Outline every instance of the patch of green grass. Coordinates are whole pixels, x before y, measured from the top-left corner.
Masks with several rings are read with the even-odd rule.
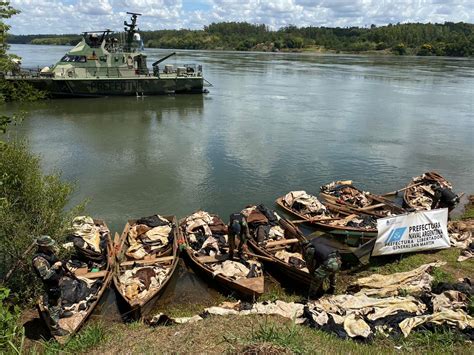
[[[155,310],[152,314],[156,314],[162,312],[167,315],[174,318],[185,317],[190,317],[203,312],[205,308],[218,305],[225,301],[232,302],[236,302],[237,299],[230,297],[226,297],[222,295],[217,296],[219,297],[214,298],[210,301],[206,302],[195,302],[172,304],[167,305],[161,308]]]
[[[467,205],[464,212],[460,217],[460,219],[469,219],[474,218],[474,205],[472,204],[468,204],[470,205]]]
[[[472,208],[468,210],[464,212],[464,213],[461,217],[461,219],[470,219],[474,218],[474,208]]]
[[[438,329],[434,331],[420,330],[411,333],[407,339],[401,339],[400,343],[406,351],[416,351],[420,350],[443,354],[448,353],[457,352],[466,345],[466,338],[461,333],[452,331],[448,329]]]
[[[441,282],[454,282],[456,281],[452,274],[448,272],[447,272],[441,268],[434,268],[431,273],[433,277],[433,286]]]
[[[266,319],[265,322],[258,325],[257,329],[253,329],[249,337],[249,341],[252,343],[271,343],[280,347],[285,348],[296,354],[301,354],[309,352],[306,340],[300,326],[295,324],[294,322],[288,325],[279,325]]]
[[[377,273],[382,274],[390,274],[410,271],[422,265],[434,261],[430,254],[424,254],[420,253],[418,254],[402,254],[395,256],[391,256],[372,258],[371,265],[368,270],[362,272],[357,275],[358,277],[365,276],[369,274]]]
[[[128,328],[130,328],[132,330],[140,329],[144,325],[143,321],[132,321],[134,322],[127,323]]]
[[[52,340],[51,341],[42,343],[45,355],[46,354],[74,353],[85,352],[95,347],[105,340],[106,340],[106,329],[103,323],[98,322],[90,324],[70,339],[66,344],[62,345]]]
[[[261,302],[266,301],[270,302],[274,302],[278,300],[286,302],[296,302],[301,300],[303,296],[293,293],[289,293],[278,284],[276,283],[271,285],[269,289],[265,291],[263,295],[259,297],[258,301]]]

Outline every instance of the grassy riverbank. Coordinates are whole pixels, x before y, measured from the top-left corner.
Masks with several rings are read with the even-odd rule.
[[[372,343],[363,343],[352,340],[342,340],[333,335],[304,326],[296,325],[291,321],[277,316],[250,315],[252,316],[211,316],[199,322],[168,326],[151,327],[141,322],[125,324],[103,322],[91,320],[85,328],[64,347],[51,342],[27,342],[27,348],[41,353],[57,353],[61,351],[68,353],[161,353],[181,352],[208,353],[236,352],[249,353],[331,353],[345,354],[350,353],[378,354],[406,352],[431,353],[451,353],[468,354],[472,349],[472,344],[459,334],[450,330],[430,331],[414,331],[406,338],[388,338],[377,336]],[[460,252],[459,249],[452,248],[441,251],[373,259],[370,266],[342,273],[338,280],[337,293],[343,293],[349,283],[357,278],[376,273],[387,274],[412,270],[420,265],[435,261],[446,261],[445,265],[434,271],[434,282],[453,282],[459,278],[472,277],[474,266],[474,260],[470,259],[461,263],[456,260]],[[189,304],[160,310],[168,315],[176,317],[191,316],[200,312],[211,304]],[[273,300],[298,301],[302,296],[288,293],[276,285],[262,300]],[[460,218],[472,218],[474,207],[471,203]],[[226,298],[216,300],[216,305]]]

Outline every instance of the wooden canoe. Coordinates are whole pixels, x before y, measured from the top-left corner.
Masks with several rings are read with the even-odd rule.
[[[341,220],[351,215],[351,212],[346,211],[342,208],[331,204],[325,205],[330,212],[332,213],[333,217],[328,219],[326,218],[310,218],[287,206],[283,201],[283,197],[280,197],[274,202],[284,210],[289,213],[296,216],[301,220],[309,224],[328,231],[336,231],[337,235],[345,232],[349,235],[358,236],[375,237],[377,234],[377,228],[364,228],[340,225],[331,225],[330,222],[335,220]],[[361,216],[364,214],[358,213],[357,215]]]
[[[281,217],[277,224],[286,232],[284,238],[279,241],[272,242],[261,244],[257,243],[256,229],[249,225],[251,237],[248,242],[251,248],[255,253],[264,257],[265,264],[269,266],[270,269],[274,271],[274,275],[283,282],[289,285],[297,284],[298,286],[309,287],[311,281],[311,277],[307,269],[299,269],[292,265],[280,259],[275,256],[278,250],[286,249],[287,251],[296,252],[302,254],[303,250],[303,245],[306,241],[305,237],[293,223]]]
[[[127,306],[126,312],[133,318],[138,319],[150,311],[153,306],[154,301],[156,301],[163,292],[175,272],[179,259],[178,236],[178,230],[176,216],[161,216],[172,224],[171,234],[173,238],[172,243],[154,256],[150,258],[146,257],[140,260],[128,258],[125,254],[129,247],[128,240],[128,234],[131,227],[136,224],[136,219],[129,220],[124,229],[116,246],[117,252],[117,260],[113,279],[116,290],[120,297]],[[126,270],[141,266],[151,266],[158,265],[169,269],[167,275],[158,288],[150,290],[146,296],[140,299],[135,299],[131,300],[126,297],[122,290],[119,276],[123,274]]]
[[[379,218],[383,218],[390,214],[402,214],[407,212],[405,209],[386,198],[382,196],[370,193],[364,193],[363,191],[352,185],[346,185],[346,187],[360,194],[364,194],[368,201],[368,205],[363,207],[357,205],[344,200],[332,194],[322,191],[320,193],[320,197],[324,199],[326,205],[332,205],[341,209],[349,213],[362,213]]]
[[[414,177],[406,187],[405,187],[403,196],[404,204],[409,208],[417,210],[425,210],[426,208],[422,204],[418,203],[416,199],[417,195],[421,195],[431,200],[433,199],[434,195],[432,190],[432,186],[437,184],[443,187],[447,187],[452,188],[452,186],[446,179],[436,172],[427,172],[422,175],[417,177]],[[431,205],[430,207],[427,209],[431,209]]]
[[[214,275],[212,268],[208,265],[211,263],[221,263],[229,259],[227,254],[217,256],[198,256],[195,250],[191,248],[186,230],[185,221],[186,217],[179,221],[179,227],[180,239],[184,240],[187,260],[192,268],[206,279],[220,288],[232,293],[235,293],[246,299],[254,299],[260,296],[264,293],[264,275],[251,278],[243,278],[235,280],[230,277],[220,274]],[[211,214],[212,217],[218,217],[217,215]],[[249,256],[249,259],[257,259]]]
[[[105,267],[98,272],[91,272],[84,274],[77,274],[77,276],[95,280],[98,278],[102,279],[102,285],[97,294],[96,293],[96,298],[89,306],[84,314],[77,319],[65,318],[60,319],[59,323],[62,328],[70,332],[68,335],[62,337],[53,335],[53,338],[60,343],[64,343],[82,327],[94,310],[104,293],[108,288],[113,277],[113,271],[115,260],[114,248],[109,232],[106,236],[107,240],[107,263]],[[42,296],[41,296],[37,303],[37,307],[41,318],[44,320],[49,330],[51,331],[49,312]],[[95,225],[107,227],[104,221],[99,219],[94,219]]]

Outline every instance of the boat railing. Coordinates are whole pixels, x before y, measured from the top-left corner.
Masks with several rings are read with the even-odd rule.
[[[40,69],[38,68],[22,68],[18,70],[13,70],[6,73],[5,74],[6,77],[17,78],[27,78],[38,77],[43,76]]]
[[[161,74],[176,74],[177,77],[202,77],[202,65],[190,64],[185,64],[175,67],[172,65],[165,65],[163,69],[156,65],[153,68],[153,75],[159,78]]]

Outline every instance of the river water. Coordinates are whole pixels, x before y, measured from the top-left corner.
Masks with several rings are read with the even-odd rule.
[[[200,208],[220,215],[224,218],[248,204],[263,203],[273,207],[275,198],[298,188],[317,194],[320,185],[336,179],[352,179],[361,188],[378,193],[400,189],[414,176],[429,170],[436,170],[453,182],[456,191],[472,192],[474,172],[474,59],[366,56],[198,51],[178,51],[178,55],[169,59],[168,64],[198,63],[203,65],[205,77],[213,86],[206,95],[83,99],[61,99],[21,105],[30,115],[13,133],[27,139],[33,151],[41,155],[44,171],[61,170],[65,180],[77,182],[73,203],[89,199],[88,214],[105,219],[113,231],[120,232],[128,219],[157,213],[184,216]],[[11,52],[21,55],[25,67],[42,67],[56,62],[69,47],[57,46],[11,45]],[[167,54],[169,50],[148,49],[149,63]],[[20,108],[14,104],[6,107],[9,112]]]

